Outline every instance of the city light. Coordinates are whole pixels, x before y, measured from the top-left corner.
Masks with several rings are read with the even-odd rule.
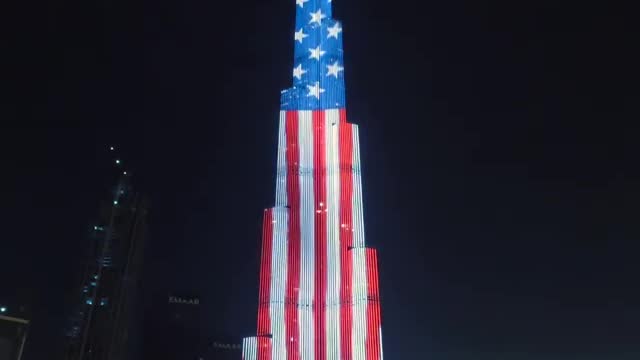
[[[6,307],[0,307],[0,313],[4,313],[8,310],[7,309]]]

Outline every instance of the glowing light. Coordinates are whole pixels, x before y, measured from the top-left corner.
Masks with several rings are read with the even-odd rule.
[[[114,147],[112,145],[110,148],[110,151],[114,151]]]
[[[0,311],[1,313],[5,313],[7,310],[7,308],[5,307],[0,307]]]
[[[294,40],[295,52],[293,87],[282,92],[278,141],[275,207],[264,211],[257,336],[243,339],[243,360],[279,359],[335,359],[382,360],[381,327],[376,252],[365,245],[358,126],[348,122],[346,116],[344,86],[344,67],[340,23],[331,18],[331,1],[317,1],[314,6],[304,6],[308,0],[295,0],[298,6]]]
[[[115,164],[119,164],[122,162],[118,159],[114,161],[117,163]]]

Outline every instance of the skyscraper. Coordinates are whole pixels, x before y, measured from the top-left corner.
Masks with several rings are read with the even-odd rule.
[[[145,303],[145,318],[143,359],[192,360],[202,359],[207,350],[207,338],[204,333],[203,324],[203,304],[201,298],[190,291],[163,291],[153,295],[152,300]]]
[[[120,178],[109,201],[103,204],[99,221],[92,227],[90,247],[86,261],[84,273],[78,293],[78,303],[67,332],[68,342],[66,353],[66,360],[96,360],[135,359],[140,357],[136,352],[136,333],[140,331],[140,289],[143,243],[146,232],[147,206],[141,195],[133,191],[129,177],[125,172]]]
[[[262,255],[260,269],[257,336],[244,339],[243,346],[243,360],[342,360],[382,360],[380,312],[376,251],[365,246],[358,127],[346,121],[344,71],[341,23],[331,18],[331,0],[296,0],[296,17],[293,86],[281,94],[275,207],[264,211]]]

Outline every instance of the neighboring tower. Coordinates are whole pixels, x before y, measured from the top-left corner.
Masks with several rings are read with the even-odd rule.
[[[206,338],[203,334],[203,304],[200,297],[191,292],[177,291],[159,293],[153,297],[151,302],[146,304],[145,309],[144,354],[142,359],[193,360],[199,360],[208,348]]]
[[[29,316],[24,306],[18,306],[14,303],[9,303],[4,301],[0,301],[0,359],[5,360],[20,360],[22,357],[29,327]]]
[[[346,121],[341,23],[331,18],[331,0],[296,0],[296,18],[293,87],[282,92],[280,117],[275,207],[264,211],[262,256],[260,274],[257,336],[244,339],[243,346],[243,360],[382,360],[381,326],[376,251],[365,246],[358,127]]]
[[[67,333],[69,339],[66,360],[119,360],[134,359],[139,357],[135,350],[140,323],[140,281],[144,238],[146,231],[147,206],[141,195],[133,191],[129,174],[120,170],[120,174],[109,201],[102,205],[99,220],[91,229],[90,248],[79,293],[78,304]],[[115,160],[117,165],[121,165],[120,160]]]

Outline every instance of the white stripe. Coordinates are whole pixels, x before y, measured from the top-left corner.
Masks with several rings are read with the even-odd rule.
[[[353,174],[352,172],[353,186],[352,204],[353,218],[353,243],[354,249],[352,250],[353,272],[352,302],[353,306],[353,328],[352,338],[353,360],[366,360],[366,342],[367,322],[366,324],[367,294],[366,261],[366,249],[364,249],[364,233],[362,213],[362,192],[360,168],[360,158],[358,128],[357,125],[352,124],[353,157],[352,162]]]
[[[314,317],[313,313],[315,258],[315,239],[314,226],[315,212],[314,208],[313,147],[313,120],[311,111],[299,111],[298,115],[299,131],[299,157],[301,170],[299,174],[301,196],[300,201],[301,259],[299,302],[299,314],[300,352],[302,360],[313,360],[315,343],[314,332]]]
[[[277,164],[276,187],[276,207],[285,207],[287,204],[287,174],[286,151],[287,144],[286,137],[286,111],[280,111],[278,145]]]
[[[340,348],[340,260],[339,234],[340,228],[339,224],[340,196],[339,155],[339,110],[325,110],[325,140],[326,162],[326,199],[327,203],[323,209],[325,213],[327,225],[327,269],[326,320],[327,358],[333,360],[340,360],[341,353]]]
[[[379,338],[380,342],[379,346],[380,360],[383,360],[383,351],[382,344],[382,330],[380,325],[379,330]]]
[[[242,355],[242,359],[245,360],[257,360],[257,339],[258,338],[254,337],[243,338]]]
[[[286,359],[285,301],[287,273],[287,262],[288,208],[278,207],[273,209],[273,240],[272,263],[271,292],[271,302],[270,307],[272,335],[272,359]]]
[[[353,352],[353,360],[366,360],[366,344],[367,322],[366,312],[367,306],[367,293],[366,266],[366,249],[361,248],[351,250],[353,257],[353,268],[354,272],[353,297],[353,336],[352,340]]]
[[[354,247],[359,248],[365,246],[364,233],[363,208],[362,195],[361,172],[360,154],[359,143],[358,126],[352,123],[353,143],[353,201],[352,205],[353,209],[353,213]]]

